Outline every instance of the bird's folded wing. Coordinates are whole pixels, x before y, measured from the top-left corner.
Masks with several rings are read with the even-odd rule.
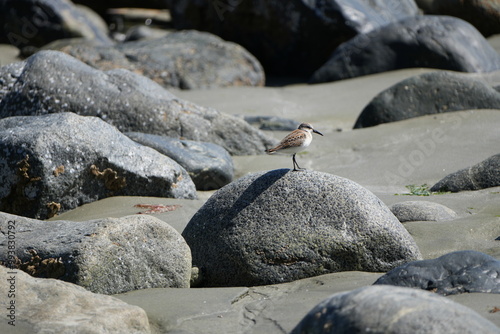
[[[306,133],[302,131],[298,130],[295,130],[285,137],[277,147],[284,148],[292,146],[301,146],[295,144],[300,143],[306,138]]]

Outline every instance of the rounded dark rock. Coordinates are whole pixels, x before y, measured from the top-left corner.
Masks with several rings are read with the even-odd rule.
[[[444,71],[427,73],[408,78],[386,89],[373,98],[362,111],[355,123],[354,128],[363,128],[425,115],[473,109],[500,109],[500,93],[491,86],[487,81],[472,77],[465,74]]]
[[[332,53],[329,60],[311,76],[310,83],[328,82],[406,68],[423,67],[465,72],[490,72],[500,69],[500,56],[479,32],[470,24],[460,19],[451,17],[450,16],[417,16],[400,20],[364,34],[360,34],[341,45]]]
[[[500,329],[491,322],[470,309],[441,296],[429,292],[406,288],[382,286],[369,286],[350,291],[335,294],[315,306],[292,331],[291,334],[312,334],[371,333],[378,334],[421,333],[435,334],[448,333],[471,333],[498,334]]]
[[[468,168],[463,169],[448,175],[431,187],[430,191],[447,191],[456,192],[470,190],[476,190],[493,187],[500,186],[500,154],[496,154],[481,162]]]
[[[500,261],[486,254],[475,251],[468,250],[453,252],[434,259],[411,262],[394,269],[378,279],[374,284],[399,286],[417,288],[425,290],[432,290],[439,294],[446,295],[480,292],[487,293],[500,293]]]
[[[206,286],[247,286],[280,283],[333,272],[358,270],[371,271],[387,271],[399,265],[421,257],[417,245],[403,226],[384,204],[373,194],[354,182],[334,175],[312,171],[296,172],[286,169],[281,169],[248,175],[218,190],[192,218],[182,234],[192,251],[193,265],[201,269],[203,279],[202,284]]]

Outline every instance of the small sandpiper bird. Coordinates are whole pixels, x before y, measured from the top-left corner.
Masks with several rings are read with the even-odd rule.
[[[301,123],[298,128],[286,136],[276,147],[266,150],[266,153],[271,154],[277,152],[279,153],[292,154],[293,167],[294,167],[293,171],[302,170],[299,166],[295,159],[296,153],[300,152],[306,149],[310,144],[312,140],[312,132],[316,133],[322,136],[324,135],[313,128],[311,124],[307,123]]]

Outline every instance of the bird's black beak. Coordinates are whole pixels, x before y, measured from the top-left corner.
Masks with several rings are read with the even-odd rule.
[[[320,132],[314,129],[313,128],[313,132],[318,134],[322,136],[324,135]]]

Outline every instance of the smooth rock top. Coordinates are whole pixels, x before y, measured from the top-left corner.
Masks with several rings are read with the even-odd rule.
[[[4,291],[10,291],[12,282],[15,290],[15,297],[9,300],[6,293],[2,300],[5,304],[11,300],[15,300],[15,327],[7,324],[9,318],[5,316],[0,326],[1,333],[86,333],[90,334],[109,333],[147,334],[151,331],[146,313],[143,309],[126,303],[114,297],[91,293],[83,288],[60,280],[35,278],[19,270],[12,270],[0,265],[0,289]],[[14,277],[13,282],[7,279]],[[10,311],[4,310],[4,314]]]
[[[483,253],[469,250],[467,251],[458,251],[447,254],[435,259],[411,262],[394,269],[378,279],[374,284],[394,285],[407,287],[418,288],[425,290],[430,290],[443,295],[480,292],[487,293],[500,293],[500,261]]]
[[[12,117],[0,119],[0,196],[0,210],[6,212],[34,218],[47,218],[54,214],[71,209],[83,204],[114,195],[171,197],[196,199],[196,189],[187,172],[173,160],[148,147],[136,143],[121,133],[114,127],[96,117],[85,117],[70,113],[58,113],[39,116]]]
[[[369,286],[346,292],[337,293],[326,299],[311,310],[290,334],[317,334],[366,333],[383,334],[416,333],[438,334],[445,333],[469,333],[498,334],[500,329],[489,321],[470,309],[436,294],[407,288],[380,286]]]
[[[135,131],[191,140],[211,142],[222,146],[232,154],[240,155],[247,154],[263,154],[266,148],[275,144],[276,140],[238,118],[179,99],[152,80],[124,69],[102,71],[95,69],[64,53],[55,51],[40,51],[23,62],[22,69],[16,68],[15,82],[9,81],[7,87],[0,81],[0,92],[6,90],[0,103],[0,117],[35,115],[68,111],[87,116],[96,116],[115,126],[122,132]],[[6,71],[13,72],[13,67],[0,68],[0,73]]]
[[[391,210],[400,222],[415,221],[439,221],[452,220],[458,216],[453,210],[439,203],[423,201],[408,201],[397,203],[391,206]]]
[[[427,73],[408,78],[391,86],[374,97],[362,111],[355,123],[354,128],[363,128],[425,115],[473,109],[500,109],[500,93],[486,80],[455,72],[444,71]]]
[[[182,234],[192,250],[193,265],[201,269],[202,277],[201,284],[208,286],[250,286],[285,282],[332,272],[357,270],[366,271],[386,271],[401,264],[421,258],[417,245],[403,226],[384,204],[370,192],[352,181],[329,174],[311,171],[296,172],[286,169],[280,169],[248,175],[220,189],[206,203],[192,218]]]
[[[477,164],[448,175],[431,187],[430,191],[448,191],[455,192],[469,190],[476,190],[493,187],[500,186],[500,154],[497,154]]]
[[[328,61],[311,76],[310,83],[316,83],[334,81],[404,68],[421,67],[467,72],[490,72],[500,69],[500,56],[479,32],[470,24],[457,18],[442,16],[433,16],[427,15],[408,18],[384,26],[366,34],[360,34],[338,47],[333,53]]]

